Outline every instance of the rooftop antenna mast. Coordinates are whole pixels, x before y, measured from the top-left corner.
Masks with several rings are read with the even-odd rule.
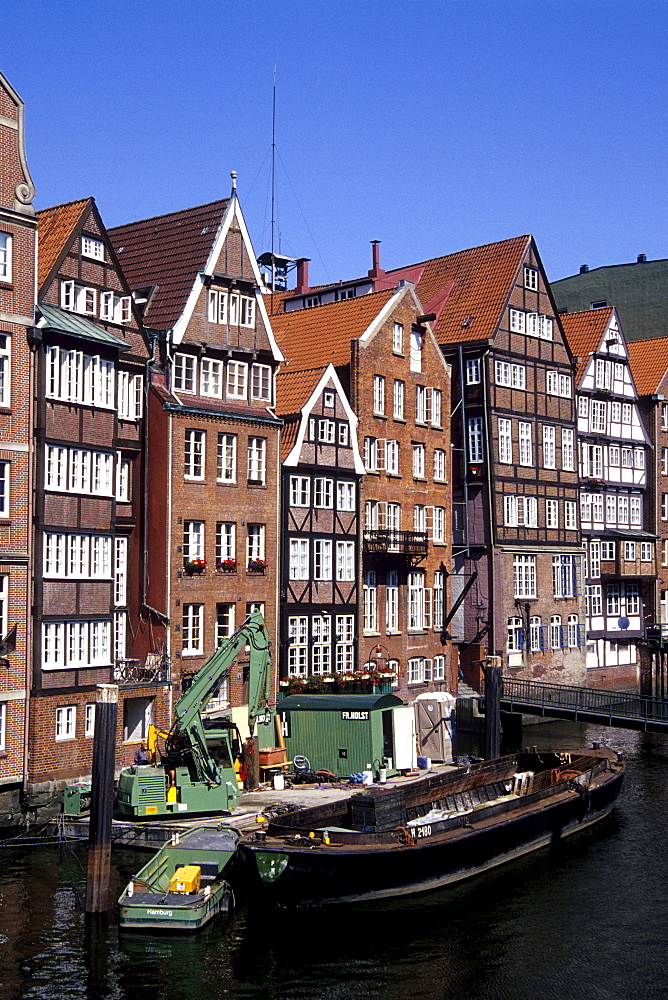
[[[276,65],[274,66],[273,83],[272,120],[272,146],[271,169],[271,247],[272,269],[272,296],[275,289],[276,272],[275,251],[275,147],[276,107]]]

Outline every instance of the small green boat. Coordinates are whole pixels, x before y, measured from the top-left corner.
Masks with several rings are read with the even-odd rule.
[[[240,831],[230,826],[199,826],[182,834],[175,834],[129,882],[119,899],[120,913],[120,926],[121,930],[189,932],[199,930],[220,914],[228,915],[233,907],[233,893],[225,877],[227,867],[235,853]]]

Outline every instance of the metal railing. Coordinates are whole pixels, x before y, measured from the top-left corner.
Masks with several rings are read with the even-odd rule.
[[[363,537],[364,551],[375,553],[393,553],[411,556],[426,556],[428,551],[428,537],[426,532],[406,531],[387,529],[370,529],[364,531]]]
[[[501,701],[504,710],[570,719],[576,721],[591,721],[620,728],[641,729],[645,731],[668,731],[668,698],[658,698],[619,691],[609,691],[531,681],[504,677]]]
[[[170,682],[170,664],[168,655],[148,654],[144,662],[138,659],[117,659],[114,668],[114,682],[120,685],[161,684]]]

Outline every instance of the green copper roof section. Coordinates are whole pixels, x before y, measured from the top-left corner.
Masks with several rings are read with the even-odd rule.
[[[102,328],[84,317],[52,305],[40,304],[37,308],[46,322],[37,324],[43,328],[48,328],[79,338],[104,344],[120,351],[130,351],[130,346],[125,341]]]

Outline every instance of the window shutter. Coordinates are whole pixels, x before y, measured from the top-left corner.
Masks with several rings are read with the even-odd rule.
[[[539,649],[544,650],[550,647],[549,634],[549,626],[545,625],[541,625],[539,628]]]
[[[386,439],[376,439],[376,471],[384,471],[386,468]]]

